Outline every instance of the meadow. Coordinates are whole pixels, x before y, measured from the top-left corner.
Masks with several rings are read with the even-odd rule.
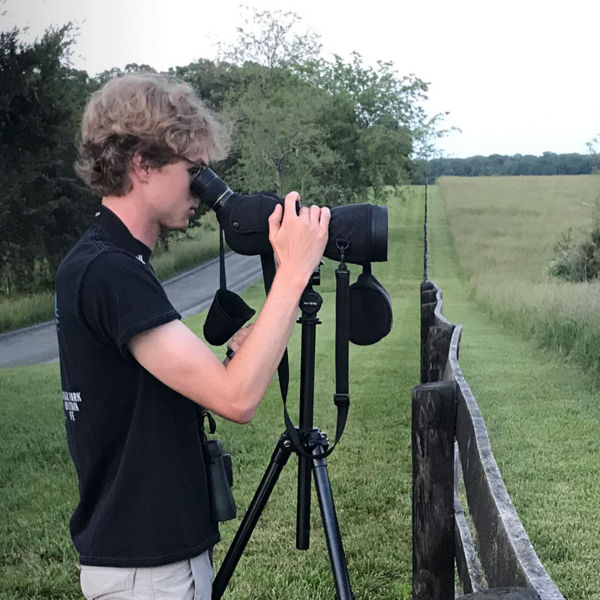
[[[429,214],[429,275],[444,291],[444,314],[453,322],[464,324],[460,355],[461,369],[476,397],[486,423],[494,453],[510,495],[541,562],[567,599],[600,599],[600,539],[598,525],[600,521],[600,390],[598,375],[572,352],[579,342],[555,344],[564,334],[566,314],[573,332],[597,328],[597,284],[566,284],[548,280],[542,266],[551,257],[553,243],[567,226],[583,232],[590,222],[591,208],[600,187],[600,177],[577,177],[441,179],[430,191]],[[557,335],[550,339],[541,332],[545,323],[552,324]]]
[[[553,256],[553,246],[570,230],[574,241],[581,240],[592,227],[593,220],[600,208],[600,175],[578,176],[545,176],[457,178],[443,177],[438,180],[438,186],[445,203],[454,248],[469,292],[491,316],[508,326],[515,327],[534,339],[594,373],[600,379],[600,281],[570,284],[545,274],[545,266]]]

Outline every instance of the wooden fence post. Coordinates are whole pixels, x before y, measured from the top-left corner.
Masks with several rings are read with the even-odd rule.
[[[434,325],[435,319],[434,313],[436,305],[436,289],[432,283],[424,280],[421,284],[420,304],[421,326],[421,384],[429,382],[427,378],[429,361],[427,341],[430,328]]]
[[[413,600],[453,600],[455,595],[454,574],[454,439],[456,408],[456,383],[452,381],[442,381],[414,387],[412,394],[412,435],[413,481],[412,513],[413,519],[413,580],[412,584]]]

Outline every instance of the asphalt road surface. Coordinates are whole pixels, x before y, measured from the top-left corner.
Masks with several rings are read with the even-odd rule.
[[[6,333],[0,335],[0,367],[11,367],[58,361],[58,346],[54,321],[49,321],[44,323]],[[167,281],[163,283],[168,297],[177,310],[185,317],[200,312],[209,306],[216,290],[219,286],[219,260],[217,258]],[[231,252],[226,255],[227,288],[236,292],[243,290],[258,280],[262,275],[260,258],[256,256],[244,256]]]

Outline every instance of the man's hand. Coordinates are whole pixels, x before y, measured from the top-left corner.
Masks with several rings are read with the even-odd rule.
[[[296,215],[296,204],[300,198],[298,192],[290,192],[285,198],[285,212],[282,206],[278,204],[269,218],[269,240],[280,268],[296,270],[307,281],[318,265],[322,257],[327,242],[330,217],[330,212],[328,208],[320,208],[316,206],[302,207]]]
[[[227,365],[232,358],[235,353],[240,349],[245,341],[252,330],[254,323],[251,323],[237,331],[228,342],[227,345],[228,351],[226,360],[224,361],[224,365]]]

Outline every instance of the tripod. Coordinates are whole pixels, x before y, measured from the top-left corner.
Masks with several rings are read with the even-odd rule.
[[[296,544],[297,549],[306,550],[309,546],[310,530],[311,472],[314,478],[333,576],[337,600],[353,600],[354,596],[351,590],[348,572],[328,474],[326,460],[324,455],[329,445],[326,435],[313,425],[315,351],[316,325],[322,323],[316,316],[322,304],[322,297],[311,287],[320,281],[318,272],[313,275],[300,300],[301,317],[297,320],[302,325],[301,348],[300,414],[299,427],[295,428],[303,447],[298,449],[287,431],[282,434],[275,448],[269,464],[213,583],[212,599],[217,600],[221,598],[237,564],[279,477],[292,452],[298,453],[298,490]]]

